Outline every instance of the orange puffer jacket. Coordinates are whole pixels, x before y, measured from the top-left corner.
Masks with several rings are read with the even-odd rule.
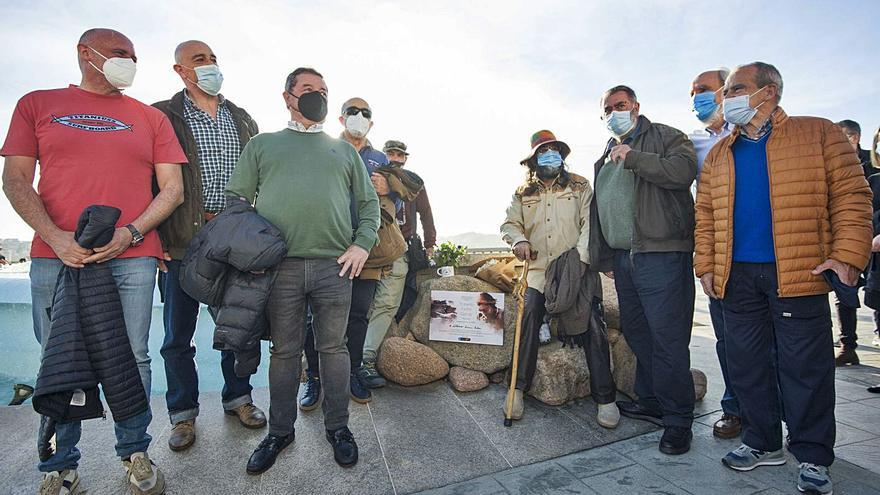
[[[810,117],[789,117],[779,107],[772,116],[772,132],[766,144],[779,297],[795,297],[827,293],[830,289],[822,277],[810,274],[814,268],[829,258],[863,269],[868,262],[872,238],[872,196],[856,154],[837,126],[825,119]],[[732,145],[739,133],[738,129],[715,145],[706,158],[701,174],[696,204],[695,258],[694,265],[697,277],[714,271],[714,290],[723,299],[732,263],[735,172]]]

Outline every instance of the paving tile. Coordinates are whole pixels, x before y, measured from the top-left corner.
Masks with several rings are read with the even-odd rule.
[[[612,444],[609,447],[617,452],[625,455],[635,451],[639,451],[650,447],[656,449],[658,448],[659,442],[662,435],[662,431],[657,431],[626,440]]]
[[[391,385],[375,391],[371,408],[375,425],[382,443],[398,494],[443,486],[503,470],[510,467],[450,390],[445,382],[441,381],[424,386],[407,388]],[[502,419],[499,407],[496,417],[500,426]],[[524,443],[520,448],[527,449]]]
[[[837,458],[842,459],[851,463],[869,470],[876,473],[880,470],[880,438],[876,438],[871,440],[846,445],[839,448],[835,448],[835,454]]]
[[[877,398],[877,394],[873,394],[867,391],[867,384],[863,383],[855,383],[845,380],[837,379],[835,382],[835,388],[837,396],[852,401]],[[875,384],[880,383],[880,377]]]
[[[593,449],[562,457],[555,460],[556,463],[561,466],[576,477],[581,479],[611,471],[632,465],[635,462],[619,454],[607,446]]]
[[[877,431],[880,417],[876,408],[856,402],[851,402],[844,404],[840,404],[835,407],[835,418],[837,422],[869,432],[873,432]]]
[[[552,462],[544,462],[512,470],[495,476],[496,480],[510,493],[524,495],[558,493],[575,494],[595,494],[592,490],[566,470]]]
[[[873,433],[849,426],[841,422],[837,422],[836,427],[836,438],[835,447],[840,447],[848,444],[860,442],[876,438],[880,435],[880,431],[876,430]],[[880,411],[876,412],[878,419],[880,419]],[[878,426],[880,426],[880,422],[878,422]]]
[[[623,439],[635,437],[646,433],[658,430],[658,427],[645,421],[636,420],[622,416],[617,428],[609,429],[599,426],[596,420],[598,406],[592,399],[586,398],[573,401],[556,409],[574,419],[582,429],[586,430],[599,439],[601,445],[619,441]]]
[[[712,428],[708,426],[695,422],[692,428],[693,432],[692,450],[719,462],[722,457],[732,450],[740,446],[741,442],[739,437],[732,439],[721,439],[714,436]]]
[[[658,475],[673,481],[676,486],[693,493],[751,494],[770,487],[764,484],[732,471],[722,465],[719,459],[710,458],[694,449],[685,454],[677,456],[668,456],[662,453],[655,447],[645,449],[629,453],[625,455]]]
[[[593,476],[583,480],[583,483],[596,493],[603,495],[644,495],[651,494],[674,495],[689,495],[687,492],[676,486],[666,479],[659,476],[642,466],[634,465],[617,470]]]
[[[503,425],[503,405],[506,395],[506,388],[495,385],[481,391],[481,395],[469,394],[459,394],[455,395],[467,409],[494,445],[514,467],[537,462],[588,449],[619,439],[627,438],[627,432],[605,434],[593,419],[592,426],[579,424],[574,418],[561,412],[559,408],[547,406],[529,397],[525,399],[524,417],[508,428]],[[634,432],[628,436],[638,434]]]
[[[476,479],[459,483],[436,489],[420,492],[421,495],[508,495],[509,493],[493,476],[484,476]]]
[[[349,408],[350,413],[349,426],[359,447],[359,462],[352,468],[343,468],[337,465],[333,457],[332,448],[326,439],[323,418],[320,408],[307,414],[300,414],[296,424],[296,440],[280,455],[273,467],[262,475],[262,494],[298,493],[370,494],[393,494],[393,489],[387,471],[367,406],[351,402]],[[260,440],[247,446],[252,451]]]
[[[880,489],[878,489],[878,485],[870,485],[854,480],[844,480],[840,482],[834,481],[834,493],[844,495],[880,495]]]
[[[879,394],[871,394],[876,398],[860,400],[857,402],[864,405],[866,405],[880,409],[880,396],[877,395]]]

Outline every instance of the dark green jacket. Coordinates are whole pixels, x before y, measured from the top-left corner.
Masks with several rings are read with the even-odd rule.
[[[696,157],[694,147],[685,134],[678,130],[662,124],[652,123],[644,116],[639,116],[634,134],[623,141],[633,149],[626,156],[623,165],[626,169],[632,170],[635,176],[635,214],[631,253],[664,252],[693,252],[695,223],[694,201],[689,189],[697,174]],[[594,193],[590,208],[590,255],[592,269],[603,272],[612,270],[613,251],[608,245],[603,235]],[[612,140],[608,144],[604,154],[595,164],[595,177],[604,165],[611,148],[618,143]]]
[[[190,241],[204,224],[204,214],[202,178],[196,143],[191,131],[184,118],[184,94],[182,90],[169,99],[152,104],[169,118],[178,139],[189,161],[182,168],[184,195],[184,202],[159,226],[158,231],[164,248],[174,260],[182,260]],[[252,137],[259,133],[257,124],[245,110],[238,107],[229,100],[225,100],[239,134],[242,150]]]

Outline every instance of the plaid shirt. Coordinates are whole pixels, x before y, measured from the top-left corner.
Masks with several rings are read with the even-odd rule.
[[[216,120],[195,105],[188,95],[184,91],[184,117],[195,139],[201,171],[203,200],[205,211],[215,213],[224,209],[225,205],[224,191],[241,153],[241,146],[238,132],[224,98],[220,96]]]

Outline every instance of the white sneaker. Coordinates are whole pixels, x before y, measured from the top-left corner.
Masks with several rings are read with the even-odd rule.
[[[145,452],[138,452],[131,455],[130,460],[123,460],[123,465],[126,471],[126,475],[129,482],[132,494],[137,495],[160,495],[165,493],[165,483],[164,476],[158,468],[149,458]]]
[[[614,429],[618,426],[620,418],[620,413],[615,401],[608,404],[599,404],[598,406],[597,421],[600,426],[610,429]]]
[[[76,470],[65,470],[61,471],[53,471],[45,474],[39,488],[39,495],[71,495],[81,493],[79,486],[80,480]]]

